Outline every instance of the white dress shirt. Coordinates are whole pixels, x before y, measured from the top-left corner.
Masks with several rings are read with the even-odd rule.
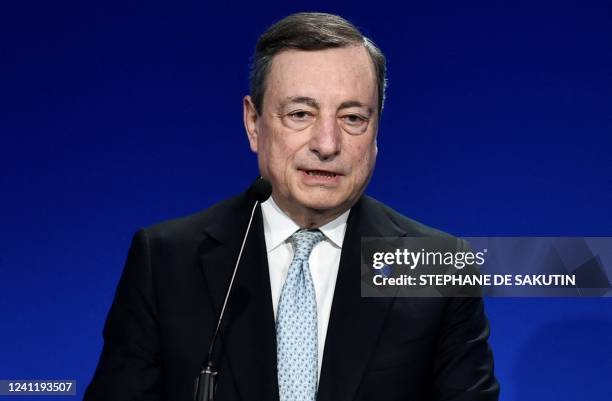
[[[341,252],[349,211],[347,211],[334,220],[319,228],[326,238],[314,247],[309,258],[309,266],[316,294],[318,330],[318,374],[320,378],[322,360],[326,335],[340,260]],[[276,319],[280,295],[293,257],[293,249],[291,244],[287,241],[300,227],[287,216],[271,198],[261,204],[268,261],[272,300],[275,319]]]

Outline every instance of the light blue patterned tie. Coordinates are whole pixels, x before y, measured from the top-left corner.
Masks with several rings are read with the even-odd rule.
[[[280,297],[276,323],[278,380],[280,401],[314,401],[316,397],[318,370],[317,313],[316,295],[310,272],[308,259],[314,246],[325,237],[319,230],[299,230],[288,239],[293,244],[294,254]]]

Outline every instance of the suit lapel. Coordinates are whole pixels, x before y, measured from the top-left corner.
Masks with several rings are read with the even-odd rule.
[[[375,347],[393,299],[389,298],[361,298],[360,263],[361,238],[368,236],[400,236],[404,234],[388,222],[388,218],[380,213],[369,198],[362,198],[351,210],[347,224],[347,230],[343,244],[341,258],[327,334],[317,401],[346,401],[354,399],[360,383]]]
[[[244,400],[255,399],[278,400],[276,361],[275,328],[270,289],[269,277],[261,211],[258,205],[245,247],[227,308],[220,338],[214,358],[219,366],[218,396],[222,399],[221,394],[233,394],[229,388],[232,384],[231,376],[240,398]],[[221,216],[216,220],[220,223],[207,228],[207,232],[215,239],[216,245],[202,250],[201,259],[204,274],[215,313],[214,316],[219,316],[235,263],[252,208],[244,198],[238,207],[230,208],[227,216]],[[228,366],[228,371],[223,371],[223,366]]]

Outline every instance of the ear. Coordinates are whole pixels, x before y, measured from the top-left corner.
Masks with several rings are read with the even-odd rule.
[[[243,98],[243,121],[249,142],[251,150],[255,153],[257,153],[258,135],[258,130],[257,121],[259,116],[253,103],[251,97],[248,95]]]

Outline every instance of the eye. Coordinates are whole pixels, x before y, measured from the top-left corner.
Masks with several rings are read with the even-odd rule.
[[[296,111],[288,113],[288,115],[292,120],[297,121],[305,121],[312,116],[312,114],[306,111],[298,110],[300,111]]]
[[[350,114],[342,117],[345,122],[351,125],[358,126],[368,121],[367,120],[367,119],[359,115],[355,114]]]
[[[314,121],[316,117],[313,111],[306,110],[297,110],[289,111],[285,113],[281,116],[283,124],[287,127],[294,130],[302,130],[306,128],[311,125]]]
[[[367,130],[369,123],[369,118],[360,114],[356,113],[352,113],[348,114],[342,115],[339,118],[346,132],[353,135],[359,135],[363,133]]]

